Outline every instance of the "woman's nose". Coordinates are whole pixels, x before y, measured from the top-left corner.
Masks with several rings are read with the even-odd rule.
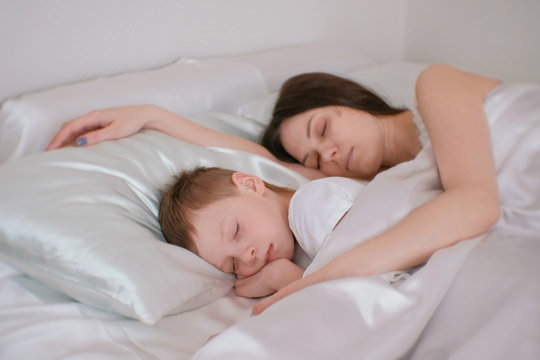
[[[321,160],[321,161],[326,162],[328,162],[333,161],[338,151],[338,149],[336,145],[329,142],[324,143],[326,144],[321,144],[320,154]]]

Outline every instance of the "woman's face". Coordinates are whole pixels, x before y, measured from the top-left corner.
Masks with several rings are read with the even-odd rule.
[[[364,179],[368,179],[376,175],[382,165],[384,150],[384,132],[380,122],[375,116],[360,110],[338,106],[328,106],[310,110],[287,119],[281,124],[281,141],[286,151],[307,168],[317,168],[327,176],[341,176]]]
[[[283,210],[276,201],[264,196],[258,191],[240,189],[240,194],[237,196],[225,198],[210,205],[197,212],[194,224],[195,229],[194,240],[199,256],[226,273],[234,273],[240,276],[249,276],[254,274],[270,261],[280,258],[292,259],[294,252],[294,238],[288,223],[287,210]]]

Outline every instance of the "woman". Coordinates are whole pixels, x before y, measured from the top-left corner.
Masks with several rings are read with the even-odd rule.
[[[399,269],[410,268],[423,263],[437,250],[486,232],[499,218],[499,197],[489,127],[483,111],[483,103],[488,92],[498,85],[498,81],[462,71],[446,65],[433,65],[422,72],[417,81],[416,90],[418,112],[426,128],[433,147],[444,192],[417,208],[396,225],[336,258],[318,271],[285,287],[272,296],[258,303],[253,312],[259,313],[275,301],[313,283],[343,277],[377,274]],[[290,111],[289,103],[300,103],[302,91],[290,94],[282,93],[274,112],[275,118],[264,136],[266,143],[277,143],[271,150],[288,161],[278,161],[310,178],[335,175],[371,179],[380,171],[414,158],[422,148],[419,138],[421,123],[414,120],[413,112],[390,108],[381,112],[367,112],[348,102],[331,103],[316,94],[300,106],[301,111]],[[96,111],[65,124],[47,148],[53,149],[76,141],[80,145],[128,136],[144,128],[154,129],[200,145],[230,147],[248,151],[277,160],[267,149],[250,141],[207,129],[166,111],[152,106],[140,106]],[[287,162],[295,159],[299,164]]]

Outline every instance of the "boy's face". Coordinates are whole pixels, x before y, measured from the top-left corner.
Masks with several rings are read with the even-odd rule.
[[[288,207],[274,198],[263,195],[267,189],[249,185],[245,187],[241,185],[237,187],[239,195],[220,200],[197,212],[194,224],[195,229],[194,240],[200,257],[204,259],[224,272],[235,273],[240,276],[251,276],[257,272],[270,261],[280,258],[292,259],[294,252],[294,237],[289,227],[287,215]]]

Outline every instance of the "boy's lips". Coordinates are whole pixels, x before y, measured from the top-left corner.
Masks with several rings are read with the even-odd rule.
[[[264,259],[264,263],[265,265],[273,260],[273,258],[275,250],[273,244],[271,244],[268,249]]]

